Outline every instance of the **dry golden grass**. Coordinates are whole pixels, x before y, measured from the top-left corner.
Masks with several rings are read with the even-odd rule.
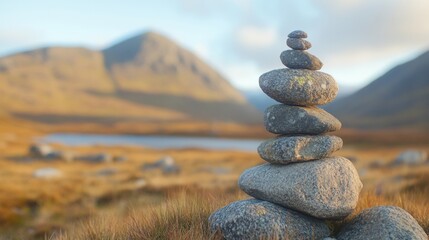
[[[94,218],[77,225],[64,234],[54,235],[55,239],[77,239],[75,240],[84,239],[154,239],[214,239],[207,226],[207,218],[214,210],[240,197],[238,192],[226,194],[224,190],[210,191],[180,190],[175,190],[170,193],[165,202],[154,207],[139,209],[135,209],[129,215],[122,218],[113,215]]]
[[[115,239],[119,240],[142,239],[219,239],[219,237],[210,233],[208,226],[208,218],[212,212],[225,205],[233,201],[245,198],[244,195],[236,191],[227,191],[218,189],[209,191],[183,190],[172,191],[164,203],[153,207],[140,209],[136,208],[127,216],[120,217],[113,215],[95,217],[74,226],[67,232],[52,235],[52,239],[65,240],[82,240],[87,239],[102,240]],[[416,218],[420,225],[429,233],[429,212],[428,205],[429,201],[426,196],[422,196],[420,193],[403,195],[401,194],[389,197],[378,196],[366,192],[361,196],[357,207],[355,211],[345,222],[364,209],[376,206],[391,205],[399,206],[403,208]],[[344,222],[332,222],[331,225],[334,226],[333,232],[336,233]]]
[[[127,146],[116,146],[110,147],[100,146],[70,147],[55,145],[55,148],[81,154],[105,152],[114,155],[126,156],[129,160],[119,163],[107,163],[93,164],[82,162],[45,161],[39,160],[28,162],[16,160],[26,156],[28,147],[35,137],[45,134],[47,130],[35,131],[35,126],[25,122],[2,118],[0,124],[0,234],[7,239],[41,239],[52,236],[62,239],[93,239],[91,233],[102,237],[98,239],[113,239],[146,237],[157,236],[161,239],[206,239],[210,236],[207,230],[206,222],[208,215],[216,209],[245,196],[238,193],[236,186],[238,176],[243,170],[263,162],[256,153],[248,153],[233,151],[211,151],[198,149],[168,150],[158,150]],[[429,145],[425,143],[407,145],[360,145],[348,144],[335,155],[358,158],[354,165],[360,172],[364,187],[357,211],[373,206],[390,204],[402,207],[411,213],[428,232],[428,200],[429,192],[426,187],[429,181],[425,176],[429,174],[429,165],[414,167],[410,166],[369,168],[369,164],[378,159],[384,164],[388,164],[401,152],[412,147],[429,152]],[[155,161],[166,155],[172,156],[183,170],[177,175],[165,175],[158,171],[141,171],[141,164]],[[53,167],[63,172],[63,176],[56,179],[39,179],[32,177],[32,173],[36,168]],[[115,168],[118,172],[110,176],[97,176],[97,172],[107,168]],[[144,179],[148,185],[142,188],[136,188],[135,182]],[[223,168],[228,171],[222,174],[206,171],[215,168]],[[185,187],[195,190],[180,191],[167,189]],[[382,189],[381,196],[374,195],[374,189]]]

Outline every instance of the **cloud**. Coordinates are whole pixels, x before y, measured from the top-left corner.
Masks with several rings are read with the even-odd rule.
[[[235,37],[237,42],[241,47],[246,48],[250,50],[255,49],[264,49],[269,47],[273,45],[277,41],[278,37],[276,29],[267,27],[250,25],[240,27],[237,32]]]
[[[246,59],[251,58],[262,68],[277,66],[278,60],[277,56],[285,49],[286,33],[296,29],[302,29],[308,32],[310,40],[313,44],[313,48],[309,50],[320,57],[322,61],[339,67],[384,59],[404,54],[408,51],[429,47],[429,30],[427,9],[429,9],[429,0],[379,0],[375,1],[363,0],[327,0],[323,1],[313,0],[302,1],[283,1],[271,2],[280,10],[269,12],[271,18],[269,22],[259,22],[252,19],[248,19],[250,23],[244,23],[235,30],[236,34],[229,40],[230,50],[235,52],[238,58]]]
[[[225,39],[222,45],[225,46],[225,52],[224,54],[227,58],[232,59],[239,64],[246,62],[255,62],[255,65],[260,69],[267,69],[276,64],[276,62],[280,63],[279,57],[281,50],[285,48],[285,42],[280,40],[281,38],[277,29],[266,25],[254,24],[248,24],[246,25],[239,26],[232,30],[232,34],[229,34],[230,38]]]
[[[380,0],[376,1],[361,1],[352,8],[345,8],[340,11],[336,8],[330,8],[320,6],[322,9],[319,21],[319,28],[313,29],[316,46],[320,45],[320,50],[321,54],[332,60],[345,63],[345,60],[352,61],[349,63],[354,63],[365,60],[378,59],[398,54],[411,49],[427,47],[429,36],[429,25],[422,23],[429,21],[429,18],[425,9],[429,9],[429,1],[413,0],[408,1],[392,0]],[[329,2],[337,2],[337,0],[330,0]]]
[[[18,30],[20,31],[9,29],[1,29],[0,32],[0,44],[9,44],[7,45],[14,44],[26,44],[34,42],[35,40],[39,38],[39,36],[36,32],[29,30]]]
[[[18,30],[12,29],[0,29],[0,55],[4,55],[4,53],[8,54],[12,52],[16,49],[29,48],[27,47],[37,45],[41,43],[42,38],[41,34],[37,32],[30,29],[22,29]]]
[[[251,0],[222,0],[212,1],[190,0],[178,0],[179,6],[184,10],[189,13],[201,16],[214,15],[224,14],[231,10],[235,9],[244,14],[245,14],[251,10],[252,6]]]

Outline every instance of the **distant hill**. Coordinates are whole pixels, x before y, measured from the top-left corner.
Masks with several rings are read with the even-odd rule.
[[[395,67],[362,89],[351,95],[326,107],[328,112],[329,111],[336,116],[342,121],[344,127],[352,128],[371,129],[408,128],[416,128],[429,130],[429,50],[415,59]]]
[[[0,58],[0,109],[13,116],[48,123],[83,122],[148,121],[180,121],[187,120],[237,122],[260,122],[260,113],[248,103],[244,96],[216,71],[189,51],[179,46],[171,40],[155,32],[147,32],[120,42],[101,51],[97,51],[79,47],[49,47],[18,53]]]

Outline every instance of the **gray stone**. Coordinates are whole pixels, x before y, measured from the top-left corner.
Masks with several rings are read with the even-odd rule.
[[[334,78],[330,75],[319,71],[303,70],[289,69],[285,68],[283,69],[273,70],[262,75],[259,79],[260,88],[270,97],[279,102],[290,105],[302,105],[306,106],[311,105],[319,105],[326,104],[334,100],[338,92],[338,86]]]
[[[355,209],[358,199],[359,193],[363,186],[359,178],[357,171],[351,162],[345,158],[341,157],[331,157],[313,161],[308,161],[286,165],[265,164],[251,168],[243,172],[239,179],[239,187],[245,192],[251,196],[256,198],[278,204],[285,207],[296,210],[321,219],[341,219],[349,215]]]
[[[162,173],[167,175],[170,174],[178,174],[182,171],[180,167],[171,156],[165,156],[154,162],[150,163],[146,163],[141,166],[142,171],[161,169]]]
[[[288,37],[291,38],[307,38],[307,33],[301,30],[296,30],[294,31],[290,33],[289,33]]]
[[[103,168],[105,169],[101,169],[96,172],[96,175],[99,176],[110,176],[114,175],[118,173],[118,169],[116,168]]]
[[[167,165],[162,168],[163,175],[164,174],[168,175],[171,174],[178,174],[182,171],[181,170],[180,166],[176,165]]]
[[[265,110],[264,119],[264,123],[267,130],[272,133],[279,134],[319,134],[339,130],[341,127],[341,123],[334,117],[332,115],[321,109],[316,107],[307,107],[291,106],[280,104],[276,105],[273,105]]]
[[[360,240],[375,239],[379,240],[386,239],[404,239],[427,240],[428,237],[422,228],[412,216],[404,210],[398,207],[392,206],[380,206],[364,210],[342,228],[337,237],[338,240]]]
[[[62,172],[55,168],[48,167],[44,168],[40,168],[35,170],[32,175],[34,176],[32,177],[39,178],[48,179],[60,177],[62,176]]]
[[[286,45],[295,50],[307,50],[311,48],[312,46],[310,42],[305,40],[306,39],[288,38],[286,43],[288,44]]]
[[[77,160],[93,163],[99,163],[108,162],[112,162],[112,157],[110,154],[106,153],[100,153],[96,154],[90,154],[81,156],[74,158]]]
[[[313,55],[306,51],[298,50],[286,50],[281,53],[280,58],[283,64],[287,67],[293,69],[302,69],[315,70],[319,70],[322,68],[323,64],[317,57]]]
[[[211,215],[209,219],[210,227],[213,232],[218,231],[226,240],[235,239],[246,239],[250,240],[269,239],[321,239],[330,235],[330,231],[326,224],[321,220],[313,218],[297,212],[277,205],[269,202],[253,199],[234,202],[220,209]]]
[[[406,150],[408,151],[401,152],[397,157],[394,162],[394,164],[399,165],[415,165],[422,164],[427,161],[428,157],[427,158],[427,154],[425,151],[415,150]]]
[[[294,162],[305,161],[324,158],[329,156],[334,152],[342,148],[343,142],[341,138],[335,136],[323,135],[319,135],[317,136],[282,136],[263,142],[258,148],[258,152],[261,157],[268,162],[275,164],[288,164]]]
[[[156,161],[152,163],[145,163],[142,167],[141,166],[142,170],[160,169],[170,166],[175,166],[176,164],[174,159],[170,156],[163,156],[163,157]]]
[[[51,155],[55,153],[54,149],[49,145],[47,144],[34,144],[29,147],[29,155],[38,158],[46,158]]]

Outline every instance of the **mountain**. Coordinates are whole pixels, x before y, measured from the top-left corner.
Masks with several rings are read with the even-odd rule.
[[[235,122],[260,122],[260,113],[246,101],[245,97],[237,90],[220,74],[189,51],[179,46],[171,40],[155,32],[146,32],[120,42],[100,51],[79,47],[49,47],[18,53],[0,58],[0,109],[12,116],[48,123],[81,122],[90,122],[99,123],[125,121],[181,121],[185,120]]]
[[[362,89],[351,95],[326,107],[326,109],[337,117],[342,121],[344,127],[352,128],[371,129],[412,128],[429,130],[429,50],[415,59],[395,67]]]
[[[190,52],[182,48],[170,40],[154,32],[150,32],[133,37],[103,50],[105,65],[118,89],[125,91],[135,91],[168,94],[190,97],[197,99],[211,101],[219,101],[230,100],[239,103],[245,103],[244,97],[225,80],[221,75]],[[142,81],[142,78],[147,79],[151,81]]]

